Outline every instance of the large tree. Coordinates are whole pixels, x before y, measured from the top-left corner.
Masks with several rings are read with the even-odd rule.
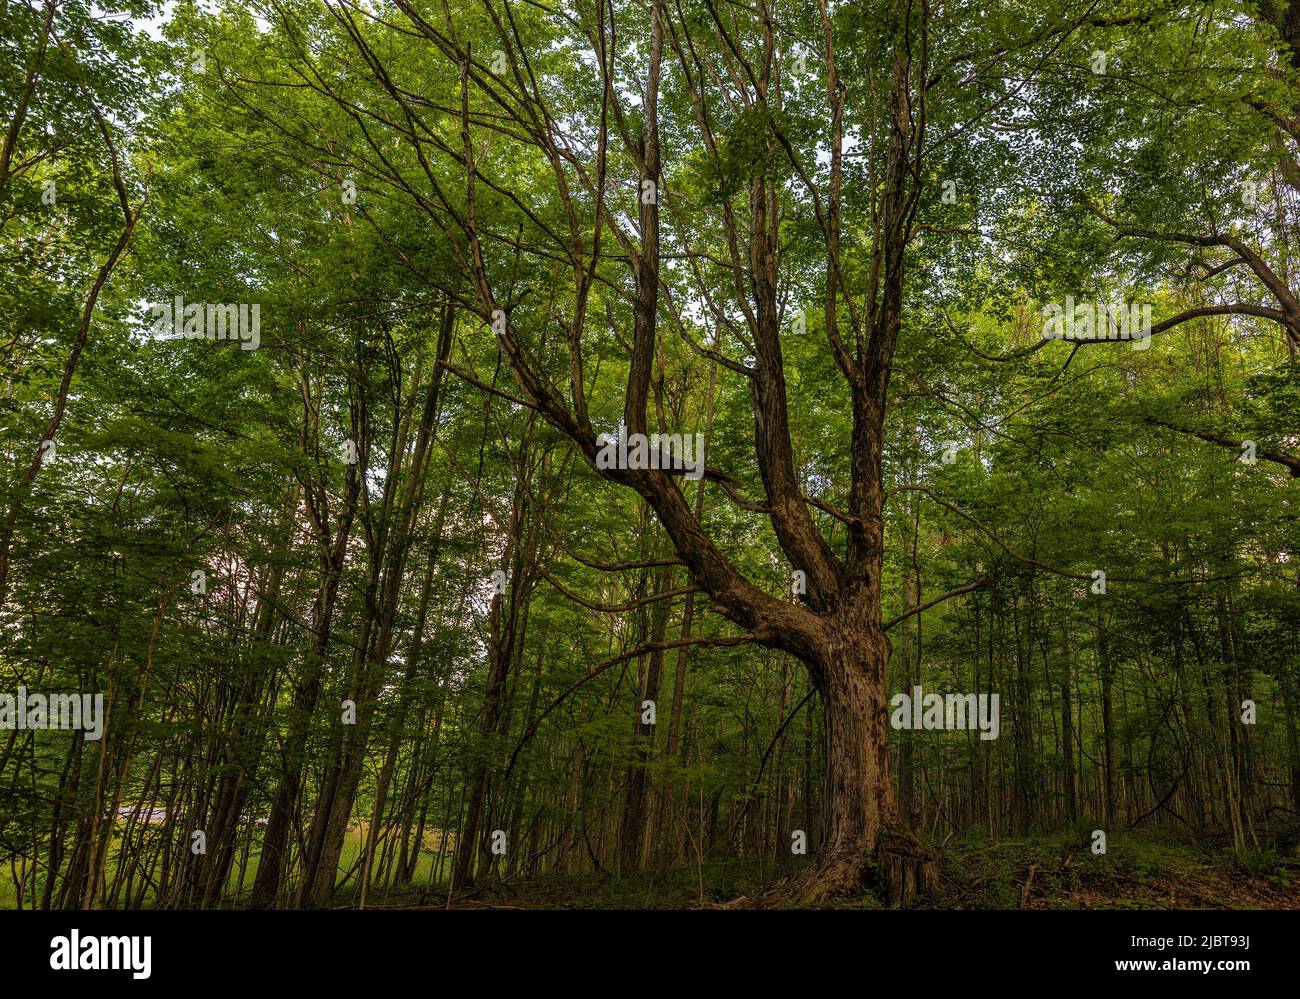
[[[392,15],[342,1],[313,16],[276,3],[269,15],[291,41],[322,21],[354,71],[341,79],[304,47],[296,74],[355,123],[346,141],[315,141],[299,120],[285,126],[326,161],[355,174],[365,188],[426,215],[446,240],[461,276],[441,289],[493,331],[518,388],[506,396],[563,433],[598,474],[638,494],[657,516],[694,583],[747,640],[789,652],[804,664],[824,706],[826,739],[825,833],[815,862],[794,891],[808,901],[857,884],[873,870],[890,898],[935,885],[934,856],[899,819],[890,774],[885,678],[892,644],[883,610],[886,505],[891,495],[884,460],[899,339],[929,335],[946,268],[970,268],[972,249],[1041,196],[1060,225],[1086,207],[1126,238],[1154,235],[1106,214],[1107,200],[1062,205],[1050,187],[1060,176],[1034,166],[1034,135],[1050,141],[1065,123],[1132,97],[1131,78],[1104,63],[1148,36],[1174,50],[1189,29],[1176,6],[1056,2],[1000,12],[920,0],[781,8],[662,2],[578,4],[573,12],[491,3],[435,6],[397,0]],[[650,407],[656,360],[673,334],[748,390],[752,413],[752,469],[708,466],[706,474],[740,510],[764,518],[794,580],[794,601],[747,576],[696,514],[674,470],[600,467],[600,434],[618,420],[627,433],[682,432]],[[796,460],[785,354],[805,331],[820,338],[851,426],[818,471]],[[1278,300],[1278,306],[1195,306],[1160,321],[1156,333],[1208,315],[1241,314],[1274,320],[1294,338],[1298,323],[1286,283],[1238,238],[1168,238],[1237,252]],[[258,80],[231,74],[231,88],[262,114],[289,122],[281,100]],[[626,314],[631,331],[620,360],[609,362],[610,322]],[[596,358],[624,373],[616,389]]]

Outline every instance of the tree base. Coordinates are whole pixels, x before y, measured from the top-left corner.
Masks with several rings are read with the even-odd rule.
[[[849,898],[873,892],[890,905],[905,905],[919,895],[935,896],[939,893],[941,864],[937,852],[909,830],[898,826],[882,829],[873,852],[865,847],[844,849],[823,855],[802,871],[771,886],[757,895],[737,899],[726,907],[816,907],[840,898]]]

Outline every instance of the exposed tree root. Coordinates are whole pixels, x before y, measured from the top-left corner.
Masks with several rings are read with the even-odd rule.
[[[865,847],[845,849],[825,854],[799,873],[777,882],[754,894],[736,899],[720,907],[729,908],[812,907],[873,892],[890,905],[905,905],[919,895],[935,896],[940,888],[940,861],[936,851],[907,829],[895,826],[882,829],[873,852]]]

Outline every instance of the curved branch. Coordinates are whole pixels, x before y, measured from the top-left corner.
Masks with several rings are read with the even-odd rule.
[[[1062,577],[1091,582],[1094,578],[1091,573],[1083,574],[1060,568],[1025,555],[1013,548],[989,528],[973,516],[935,493],[927,486],[916,484],[907,484],[895,487],[887,492],[889,497],[900,491],[913,491],[922,493],[968,522],[1014,559]],[[1240,573],[1192,579],[1154,580],[1135,577],[1106,574],[1109,582],[1122,582],[1157,586],[1180,585],[1225,581],[1240,578]]]
[[[582,677],[572,683],[543,710],[537,716],[516,745],[504,774],[503,781],[507,781],[525,744],[535,735],[543,720],[576,690],[614,666],[648,653],[692,645],[711,647],[727,647],[767,640],[773,637],[761,628],[737,636],[725,637],[700,636],[645,643],[600,663]]]
[[[1204,441],[1230,449],[1240,450],[1246,442],[1208,431],[1198,431],[1180,427],[1148,415],[1144,421],[1186,435],[1196,437]],[[1256,457],[1281,465],[1289,470],[1291,477],[1300,479],[1300,458],[1287,453],[1269,450],[1262,450],[1257,447],[1254,452]]]
[[[923,604],[904,612],[893,618],[883,625],[883,630],[888,630],[897,624],[936,605],[953,597],[982,588],[988,584],[992,578],[990,574],[985,574],[972,582],[939,595]]]

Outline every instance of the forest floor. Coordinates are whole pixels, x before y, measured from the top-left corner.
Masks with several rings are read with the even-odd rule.
[[[1094,855],[1086,842],[1067,836],[1031,839],[974,840],[949,843],[944,852],[943,897],[915,899],[911,907],[949,909],[1300,909],[1300,857],[1295,850],[1227,850],[1143,839],[1112,837],[1106,855]],[[674,871],[662,879],[638,878],[554,877],[494,884],[469,893],[456,892],[451,901],[452,908],[536,908],[675,909],[713,907],[733,901],[798,870],[794,865],[773,866],[733,861],[698,865]],[[392,908],[443,908],[447,903],[445,889],[389,901]],[[885,908],[874,896],[846,898],[830,905],[834,908]]]
[[[942,897],[915,899],[910,907],[936,909],[1300,909],[1300,849],[1236,850],[1133,836],[1111,836],[1106,855],[1093,855],[1084,836],[1061,835],[1040,838],[952,841],[943,849]],[[672,870],[663,877],[550,876],[529,880],[513,879],[450,895],[451,909],[673,909],[714,908],[770,887],[808,862],[708,861]],[[453,857],[447,853],[438,865],[438,840],[426,837],[414,887],[405,890],[376,887],[366,907],[385,909],[434,909],[448,906],[447,883],[435,880],[436,868],[449,871]],[[872,895],[865,895],[833,901],[831,908],[878,909],[886,906]],[[339,908],[355,906],[350,879],[343,879],[333,904]],[[0,877],[0,909],[14,908],[14,886]],[[360,839],[353,831],[343,860],[360,853]],[[251,884],[257,857],[244,872],[244,888]],[[230,907],[242,905],[237,894]]]

